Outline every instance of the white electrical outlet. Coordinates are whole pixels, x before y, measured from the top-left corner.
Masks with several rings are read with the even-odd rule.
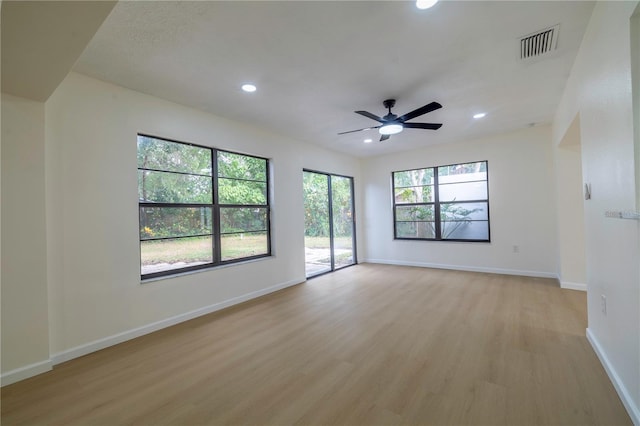
[[[513,245],[513,253],[519,253],[519,246],[517,245]]]
[[[601,295],[601,306],[602,314],[606,316],[607,312],[607,308],[606,297],[605,295]]]

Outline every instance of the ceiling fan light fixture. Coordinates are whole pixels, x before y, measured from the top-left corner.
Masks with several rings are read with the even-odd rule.
[[[438,0],[416,0],[416,6],[417,8],[422,10],[427,9],[432,7],[436,4]]]
[[[379,133],[383,135],[391,135],[396,134],[402,132],[403,128],[404,127],[400,124],[388,124],[379,128]]]
[[[241,87],[244,92],[251,93],[255,92],[257,89],[257,88],[254,84],[248,83],[244,84]]]

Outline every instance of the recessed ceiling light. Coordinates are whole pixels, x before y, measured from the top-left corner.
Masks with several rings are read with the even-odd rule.
[[[419,9],[423,9],[421,10],[427,9],[432,7],[436,4],[438,0],[417,0],[416,3],[416,7]]]
[[[372,141],[372,139],[366,139],[365,138],[364,143],[371,143]]]
[[[486,116],[486,113],[478,113],[474,115],[473,116],[474,119],[478,119],[482,118]]]
[[[243,91],[250,93],[254,92],[258,89],[257,88],[255,85],[251,84],[243,84],[241,88],[242,88]]]

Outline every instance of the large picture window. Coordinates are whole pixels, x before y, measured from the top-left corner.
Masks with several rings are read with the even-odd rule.
[[[394,239],[444,240],[451,241],[475,241],[490,242],[488,184],[488,165],[486,161],[393,172],[392,174],[394,201]]]
[[[270,255],[268,172],[269,163],[267,159],[142,135],[138,135],[137,145],[140,247],[141,257],[141,275],[143,279],[209,267],[215,265]]]

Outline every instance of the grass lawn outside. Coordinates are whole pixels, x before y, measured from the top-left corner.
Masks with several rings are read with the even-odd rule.
[[[156,264],[165,263],[171,264],[179,262],[189,263],[203,263],[212,261],[212,237],[195,237],[171,240],[145,241],[141,242],[141,262],[143,267]]]
[[[209,263],[213,261],[212,237],[194,237],[171,240],[147,241],[141,242],[141,270],[143,274],[192,266],[205,263]],[[259,255],[267,253],[267,238],[265,233],[223,235],[221,241],[221,255],[223,261]],[[350,237],[340,237],[334,239],[335,248],[337,253],[336,264],[350,263],[352,256],[352,241]],[[305,248],[313,250],[317,253],[326,251],[327,259],[329,255],[329,237],[305,237]]]
[[[145,241],[141,242],[141,261],[143,274],[165,270],[186,267],[205,263],[209,263],[213,261],[212,237],[194,237],[171,240]],[[221,255],[223,261],[263,254],[267,253],[267,242],[266,233],[223,235],[221,241]]]

